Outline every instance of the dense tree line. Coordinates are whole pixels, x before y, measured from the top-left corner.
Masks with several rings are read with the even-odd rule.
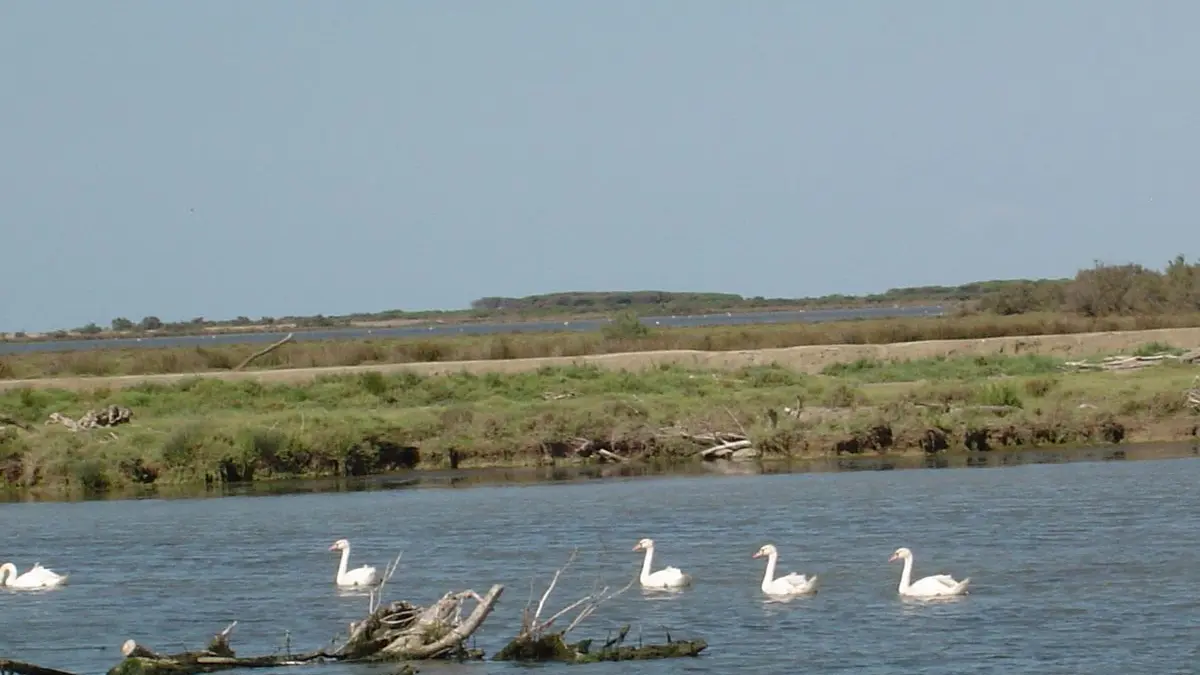
[[[1134,264],[1111,265],[1096,263],[1094,267],[1078,271],[1073,279],[1012,282],[982,297],[976,305],[980,311],[1009,315],[1036,312],[1063,312],[1092,317],[1200,312],[1200,263],[1188,263],[1184,255],[1178,255],[1161,271]]]

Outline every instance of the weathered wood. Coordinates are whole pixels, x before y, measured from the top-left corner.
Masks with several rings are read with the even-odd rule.
[[[470,590],[456,593],[446,593],[439,601],[425,609],[403,601],[395,602],[379,608],[362,621],[352,625],[351,634],[344,646],[335,653],[339,658],[353,660],[396,660],[470,657],[462,645],[483,623],[504,589],[503,585],[495,585],[482,597]],[[463,603],[469,599],[477,600],[477,605],[466,619],[461,618]]]
[[[15,660],[0,658],[0,675],[75,675],[68,671],[64,671]]]
[[[239,371],[243,369],[255,360],[272,352],[278,349],[289,342],[293,341],[294,333],[288,333],[285,337],[269,346],[250,355],[241,362],[232,368],[233,371]]]
[[[1138,369],[1158,365],[1165,362],[1174,362],[1192,364],[1200,363],[1200,349],[1194,349],[1182,354],[1163,353],[1143,356],[1137,355],[1119,355],[1107,357],[1097,361],[1073,361],[1064,363],[1063,368],[1078,370],[1109,371],[1116,371]]]
[[[697,453],[699,457],[706,460],[723,459],[729,459],[733,457],[737,451],[750,449],[753,445],[751,441],[747,440],[737,440],[723,443],[710,447]]]
[[[44,424],[60,424],[73,431],[87,430],[99,428],[109,428],[130,422],[133,412],[127,407],[115,405],[110,405],[100,410],[89,410],[77,420],[57,412],[51,413]]]

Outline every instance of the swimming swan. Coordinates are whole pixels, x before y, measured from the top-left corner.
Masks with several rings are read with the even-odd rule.
[[[950,575],[945,574],[928,576],[920,579],[915,582],[911,582],[911,574],[913,562],[913,553],[907,548],[902,547],[896,550],[889,559],[889,563],[899,559],[904,559],[904,565],[898,589],[900,595],[915,597],[929,597],[952,596],[966,594],[970,578],[966,578],[960,582],[956,580]]]
[[[350,552],[350,542],[346,539],[339,539],[330,546],[329,551],[341,550],[342,552],[335,579],[336,585],[346,587],[373,586],[379,582],[380,578],[375,567],[366,565],[352,570],[347,571],[348,560]]]
[[[772,544],[765,544],[751,558],[758,558],[766,556],[768,560],[764,576],[761,585],[761,590],[768,595],[795,595],[815,592],[817,576],[809,577],[803,574],[793,573],[774,578],[778,556],[777,548]]]
[[[68,575],[60,575],[36,563],[30,570],[23,574],[19,574],[15,565],[11,562],[0,565],[0,586],[16,589],[30,589],[51,588],[59,586],[65,583]]]
[[[654,540],[644,537],[635,544],[633,551],[645,550],[645,556],[639,580],[643,587],[652,588],[675,588],[690,585],[691,577],[683,572],[678,568],[669,566],[654,573],[650,572],[654,550]]]

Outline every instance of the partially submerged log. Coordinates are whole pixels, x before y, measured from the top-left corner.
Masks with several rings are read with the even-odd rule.
[[[684,641],[672,641],[668,634],[666,643],[631,646],[622,644],[630,626],[624,626],[617,637],[607,641],[596,652],[590,649],[595,640],[587,639],[568,645],[561,633],[550,633],[535,639],[514,639],[495,655],[494,660],[501,661],[592,663],[609,661],[645,660],[697,656],[708,646],[704,639]]]
[[[25,662],[2,658],[0,658],[0,675],[75,675],[72,673]]]
[[[575,560],[578,551],[574,551],[564,566],[556,571],[536,607],[532,608],[532,595],[523,612],[522,628],[519,633],[492,658],[497,661],[585,663],[608,661],[656,659],[697,655],[708,646],[704,640],[673,642],[668,634],[666,643],[632,647],[622,645],[630,626],[623,627],[618,636],[609,640],[597,651],[590,650],[594,640],[587,639],[572,643],[567,643],[566,636],[607,601],[625,592],[636,582],[636,577],[619,590],[610,591],[608,586],[604,586],[566,606],[543,620],[541,615],[552,592],[563,574]],[[548,630],[558,620],[574,613],[566,627],[556,631]]]
[[[298,655],[239,657],[229,645],[228,638],[237,621],[213,637],[202,651],[165,654],[159,653],[131,639],[125,641],[120,649],[125,659],[108,671],[108,675],[193,675],[199,673],[208,673],[238,668],[256,668],[290,666],[319,662],[332,657],[322,651]]]

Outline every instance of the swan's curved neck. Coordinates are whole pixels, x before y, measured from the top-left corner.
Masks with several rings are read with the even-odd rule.
[[[350,550],[349,546],[348,546],[342,550],[340,560],[335,579],[335,581],[340,582],[345,577],[347,569]]]
[[[909,556],[904,559],[904,565],[899,585],[899,591],[902,592],[908,589],[911,584],[911,575],[913,563],[912,556]]]
[[[774,579],[774,575],[777,563],[778,554],[775,552],[769,553],[767,564],[764,575],[762,585],[762,589],[767,589]]]
[[[2,564],[0,567],[0,586],[6,585],[10,585],[19,574],[16,567],[12,562]]]
[[[641,579],[644,580],[648,579],[650,575],[652,560],[654,550],[652,546],[645,549],[645,555],[641,573]]]

